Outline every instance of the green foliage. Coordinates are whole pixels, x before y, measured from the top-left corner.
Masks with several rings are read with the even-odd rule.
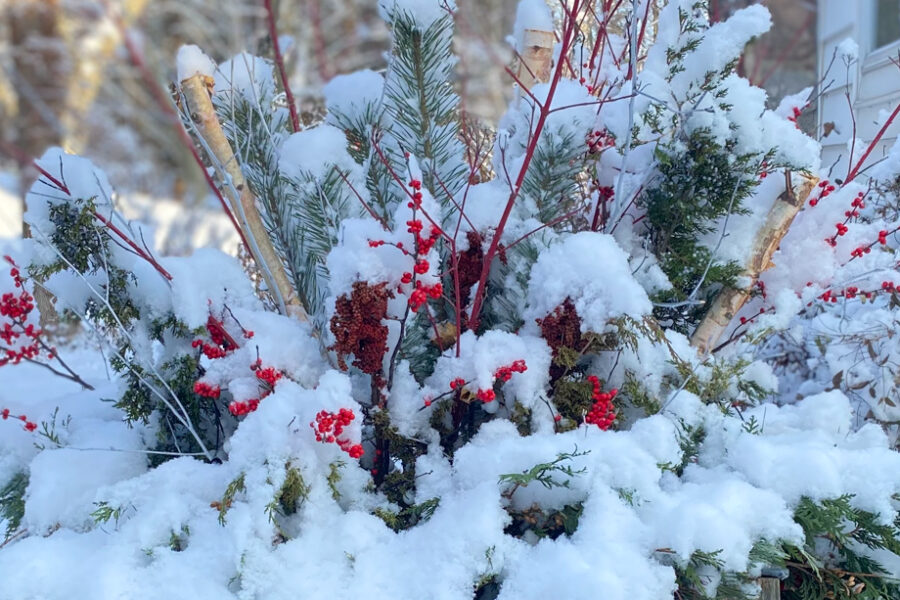
[[[880,563],[868,556],[867,550],[884,550],[900,556],[900,518],[892,524],[882,523],[877,515],[852,506],[852,494],[819,501],[804,497],[796,508],[794,518],[803,528],[806,539],[803,548],[785,544],[788,559],[784,562],[790,571],[782,597],[786,600],[815,600],[820,598],[839,599],[880,600],[900,597],[900,581],[896,574],[889,573]]]
[[[49,205],[49,219],[56,226],[46,241],[57,253],[57,259],[47,264],[30,268],[30,274],[41,282],[54,273],[73,270],[85,277],[91,276],[96,293],[91,295],[84,306],[64,308],[79,311],[87,318],[96,320],[108,327],[126,326],[141,316],[130,295],[130,289],[135,280],[134,275],[116,266],[111,260],[109,230],[95,218],[96,207],[94,198],[88,198]]]
[[[387,526],[396,532],[408,529],[420,523],[429,520],[440,503],[440,497],[434,497],[417,504],[410,505],[395,511],[381,507],[375,509],[374,514],[385,522]]]
[[[681,420],[677,432],[679,444],[682,454],[682,459],[678,464],[666,463],[658,465],[661,469],[670,471],[681,477],[688,465],[696,461],[699,455],[700,448],[706,436],[706,430],[701,426],[692,426]]]
[[[705,128],[697,128],[680,140],[661,146],[657,149],[658,177],[654,185],[645,191],[638,202],[646,209],[647,234],[653,251],[673,286],[671,290],[660,293],[657,299],[660,303],[678,304],[690,300],[710,301],[722,286],[732,286],[742,269],[738,264],[717,262],[709,249],[701,241],[702,237],[715,231],[720,221],[728,215],[745,213],[742,202],[751,195],[758,184],[757,172],[762,159],[754,155],[737,155],[736,142],[730,141],[723,147]],[[705,311],[703,306],[656,307],[655,315],[662,322],[671,322],[676,329],[686,333]]]
[[[570,453],[559,453],[555,459],[546,463],[540,463],[521,473],[501,474],[499,478],[500,484],[506,484],[506,488],[502,495],[509,500],[520,487],[526,487],[536,481],[549,490],[555,487],[569,487],[570,479],[585,472],[586,468],[575,470],[567,462],[578,457],[587,455],[590,451],[579,452],[577,447]],[[566,479],[557,479],[561,474]]]
[[[91,514],[91,516],[97,524],[106,523],[112,519],[117,526],[125,508],[121,506],[112,506],[106,501],[94,502],[96,509]]]
[[[537,145],[530,165],[522,185],[522,196],[535,202],[538,210],[537,217],[542,223],[549,223],[585,203],[578,178],[585,168],[586,144],[585,139],[563,129],[556,131],[545,128]],[[570,225],[567,220],[553,227],[561,231]]]
[[[193,387],[202,374],[197,354],[184,353],[175,355],[152,372],[137,365],[114,357],[111,363],[116,370],[124,372],[122,378],[127,384],[124,392],[114,405],[123,411],[127,421],[149,422],[154,414],[158,420],[156,451],[178,453],[196,453],[201,451],[199,444],[168,408],[162,398],[170,399],[172,395],[178,398],[195,426],[209,448],[218,449],[222,442],[223,427],[222,420],[224,416],[220,411],[215,400],[195,394]],[[149,457],[152,467],[168,459],[167,455],[154,454]],[[170,348],[175,344],[170,339]]]
[[[687,564],[675,564],[676,581],[678,586],[677,597],[687,600],[751,600],[755,598],[755,594],[751,595],[752,586],[750,578],[743,574],[736,574],[724,570],[724,564],[718,557],[722,550],[707,552],[697,550],[691,556]],[[715,596],[709,596],[708,585],[716,580]]]
[[[286,475],[285,480],[276,497],[280,513],[284,515],[291,515],[296,513],[301,503],[308,498],[310,488],[305,482],[300,471],[289,463],[285,465]]]
[[[302,172],[296,179],[283,176],[279,167],[280,146],[291,133],[289,116],[286,110],[266,110],[242,97],[227,96],[216,101],[216,109],[230,143],[239,155],[243,172],[262,209],[260,213],[274,246],[283,258],[295,290],[308,313],[319,318],[327,284],[327,271],[324,264],[326,255],[336,243],[340,221],[347,217],[358,215],[359,202],[345,184],[339,171],[335,167],[321,181],[308,172]]]
[[[593,394],[593,388],[591,383],[581,379],[561,378],[555,383],[553,397],[554,403],[562,416],[576,422],[581,422],[585,413],[589,412],[594,403]]]
[[[173,530],[170,535],[169,546],[172,551],[176,552],[180,552],[187,548],[190,534],[190,528],[186,525],[182,525],[180,532],[177,533]]]
[[[448,13],[435,20],[423,30],[412,15],[401,9],[393,9],[389,17],[393,43],[385,84],[385,111],[391,122],[389,147],[400,146],[418,159],[423,172],[423,183],[436,199],[448,204],[446,189],[452,194],[458,191],[465,182],[466,169],[463,162],[464,148],[458,138],[458,97],[454,91],[452,82],[455,60],[452,53],[453,15]],[[406,170],[401,161],[398,173],[405,174]]]
[[[59,407],[55,407],[49,421],[41,421],[39,434],[46,439],[52,444],[57,447],[61,447],[62,445],[57,429],[58,425],[67,430],[71,423],[72,418],[70,414],[58,424],[57,421],[59,417]],[[46,447],[41,443],[34,444],[40,449],[44,449]]]
[[[0,519],[6,521],[6,527],[4,540],[8,540],[17,531],[24,516],[25,508],[25,502],[24,497],[28,485],[29,479],[28,475],[24,472],[17,472],[0,490]]]
[[[332,497],[335,501],[339,501],[341,497],[340,492],[337,487],[342,477],[341,470],[346,464],[343,460],[338,460],[329,464],[329,473],[327,477],[327,484],[331,492]]]
[[[571,536],[577,529],[583,510],[583,502],[572,503],[568,504],[559,509],[548,509],[535,505],[522,510],[506,509],[512,519],[511,523],[504,529],[504,533],[521,539],[527,531],[539,538],[548,538],[554,540],[562,535]]]
[[[218,520],[220,525],[224,526],[226,523],[226,516],[229,509],[230,509],[235,498],[238,494],[246,491],[245,480],[245,473],[242,472],[240,475],[230,482],[225,491],[221,500],[214,504],[214,507],[218,509]]]

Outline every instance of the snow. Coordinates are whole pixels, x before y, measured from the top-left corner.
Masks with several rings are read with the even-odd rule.
[[[191,44],[185,44],[180,47],[176,56],[176,68],[178,81],[183,81],[197,74],[207,77],[213,77],[216,69],[215,62],[208,56],[198,46]]]
[[[542,252],[531,271],[525,321],[529,322],[549,315],[569,297],[582,321],[582,331],[602,333],[613,328],[611,321],[623,316],[638,320],[652,309],[644,289],[632,278],[627,256],[610,235],[590,232],[581,232],[567,237]],[[609,284],[616,281],[615,288]]]
[[[334,124],[337,114],[351,122],[361,117],[368,108],[379,104],[383,95],[384,83],[384,77],[380,74],[369,69],[365,69],[349,74],[336,76],[323,87],[323,94],[329,114],[327,118],[329,123]]]
[[[271,62],[246,52],[242,52],[220,64],[214,73],[214,89],[216,94],[226,97],[235,94],[252,105],[258,105],[268,110],[268,104],[273,100],[275,92],[275,82],[274,67]]]
[[[857,60],[859,56],[859,47],[856,41],[851,38],[845,38],[837,45],[836,50],[837,56],[846,63],[849,64]]]
[[[412,18],[421,28],[426,29],[435,22],[452,14],[456,9],[455,0],[378,0],[379,11],[383,18],[388,21],[398,15],[404,14]]]
[[[524,34],[526,30],[546,31],[553,32],[555,29],[553,18],[549,6],[545,0],[520,0],[517,6],[514,28],[514,36],[516,43],[516,50],[521,53],[523,50],[522,46]]]
[[[279,168],[284,175],[291,178],[300,179],[304,176],[309,176],[316,180],[324,180],[335,167],[342,173],[351,175],[350,180],[358,182],[363,178],[361,167],[347,153],[347,141],[343,131],[333,126],[324,124],[317,127],[292,134],[286,139],[280,149]]]

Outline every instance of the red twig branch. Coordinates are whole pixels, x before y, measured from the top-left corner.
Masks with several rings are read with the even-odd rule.
[[[524,159],[502,215],[495,232],[488,250],[485,254],[477,289],[471,312],[470,327],[473,331],[477,329],[481,308],[486,294],[486,285],[492,262],[497,253],[502,235],[536,150],[537,144],[548,117],[554,96],[563,72],[565,61],[559,59],[548,92],[546,100],[540,107],[538,120],[526,151]],[[563,36],[560,52],[561,57],[567,56],[573,40],[576,23],[576,19],[571,17],[567,19],[565,32]],[[570,11],[572,15],[576,15],[581,5],[580,1],[574,0]]]
[[[280,47],[274,13],[271,0],[264,0],[265,9],[266,9],[269,34],[272,41],[275,61],[277,65],[289,108],[293,132],[300,132],[300,124],[295,101],[288,79],[283,56],[281,52]]]
[[[114,225],[111,221],[107,219],[98,212],[94,211],[93,215],[97,219],[124,241],[135,253],[154,267],[162,276],[171,281],[173,279],[172,275],[165,270],[157,261]]]
[[[890,115],[856,164],[850,172],[844,183],[845,186],[852,181],[858,174],[866,160],[877,145],[897,116],[900,112],[900,102]]]

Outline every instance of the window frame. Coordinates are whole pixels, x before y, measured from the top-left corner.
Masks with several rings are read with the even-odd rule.
[[[879,68],[890,62],[892,58],[896,58],[900,45],[900,37],[883,46],[876,46],[876,40],[877,34],[876,30],[877,10],[876,1],[861,2],[863,10],[861,27],[860,28],[861,38],[860,50],[865,53],[861,60],[864,71]]]

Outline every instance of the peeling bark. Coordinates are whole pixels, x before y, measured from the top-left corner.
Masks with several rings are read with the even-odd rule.
[[[817,178],[801,175],[799,183],[793,185],[790,171],[785,171],[786,189],[775,201],[763,225],[756,234],[752,252],[745,262],[741,280],[747,284],[739,288],[726,288],[721,291],[691,337],[691,344],[702,354],[709,354],[715,347],[732,320],[748,299],[762,272],[773,266],[772,257],[813,189],[818,182]]]

